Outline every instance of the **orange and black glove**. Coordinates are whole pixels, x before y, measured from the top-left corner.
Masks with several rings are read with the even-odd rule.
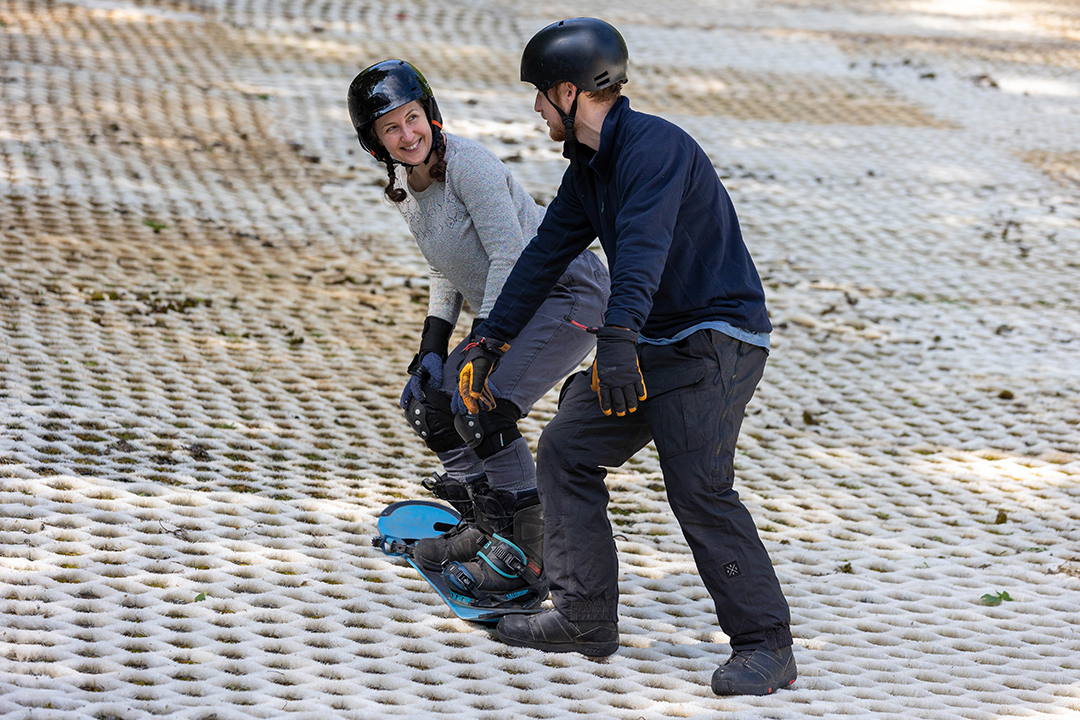
[[[494,371],[503,355],[511,346],[507,343],[487,338],[478,338],[465,346],[459,371],[458,390],[461,398],[470,414],[477,415],[482,407],[486,411],[494,410],[496,404],[494,396],[488,382],[488,378]]]
[[[602,412],[607,415],[615,414],[620,417],[637,410],[638,401],[645,400],[647,395],[643,377],[640,370],[636,348],[639,333],[628,328],[606,327],[598,328],[595,358],[592,367],[592,389],[597,392]]]

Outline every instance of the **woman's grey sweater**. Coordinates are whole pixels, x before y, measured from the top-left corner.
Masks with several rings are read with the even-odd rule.
[[[424,191],[416,192],[409,188],[404,168],[398,168],[398,186],[406,188],[409,197],[397,205],[430,267],[429,314],[456,325],[464,298],[478,317],[487,317],[522,249],[534,236],[545,211],[515,180],[509,170],[491,151],[475,141],[445,133],[446,141],[446,182],[435,181]]]

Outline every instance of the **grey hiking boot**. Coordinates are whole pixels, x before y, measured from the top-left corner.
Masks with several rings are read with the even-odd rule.
[[[778,650],[758,649],[734,652],[724,665],[720,666],[713,674],[711,684],[713,691],[718,695],[724,696],[735,695],[766,695],[793,684],[798,676],[792,648],[789,646]]]
[[[497,627],[498,638],[509,645],[537,649],[548,652],[577,652],[588,656],[601,657],[613,654],[619,647],[619,637],[618,626],[616,622],[586,621],[572,622],[555,609],[531,615],[507,615],[501,618]]]

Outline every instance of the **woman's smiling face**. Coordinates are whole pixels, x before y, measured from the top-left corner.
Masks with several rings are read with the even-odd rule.
[[[432,129],[425,112],[418,101],[412,101],[383,115],[375,121],[375,131],[376,137],[395,160],[407,165],[421,165],[427,157],[432,147]]]

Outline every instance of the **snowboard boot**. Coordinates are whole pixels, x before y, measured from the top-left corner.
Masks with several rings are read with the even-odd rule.
[[[440,499],[449,503],[461,516],[461,520],[452,530],[437,537],[418,540],[413,547],[412,558],[425,569],[438,571],[448,562],[469,560],[474,557],[489,539],[477,526],[475,508],[470,492],[471,483],[464,483],[444,475],[434,474],[432,479],[423,481],[423,485]]]
[[[489,537],[471,560],[450,562],[442,570],[449,587],[456,592],[455,601],[478,607],[499,607],[508,605],[529,608],[538,604],[549,595],[549,586],[542,569],[543,536],[544,526],[539,497],[535,490],[515,492],[491,488],[485,483],[473,487],[473,500],[476,508],[478,528]]]

